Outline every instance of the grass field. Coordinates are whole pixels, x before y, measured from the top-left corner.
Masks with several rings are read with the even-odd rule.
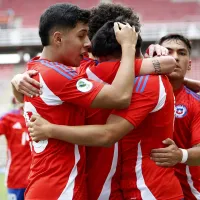
[[[4,183],[4,174],[0,173],[0,200],[7,200],[7,199],[6,193],[7,195],[6,190]]]

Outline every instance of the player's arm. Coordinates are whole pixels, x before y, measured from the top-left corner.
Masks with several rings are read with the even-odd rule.
[[[141,91],[140,89],[139,91],[137,85],[140,81],[136,85],[136,91],[133,95],[131,104],[128,109],[124,110],[115,110],[112,115],[110,115],[105,125],[73,126],[65,126],[50,124],[39,116],[32,116],[29,125],[29,131],[31,136],[34,141],[42,140],[50,137],[69,142],[76,144],[91,146],[109,146],[113,144],[119,140],[133,129],[133,128],[138,126],[145,118],[156,106],[158,102],[159,87],[158,86],[158,77],[153,77],[153,80],[148,81],[148,76],[146,76],[146,82],[143,86]],[[144,78],[140,76],[141,80]]]
[[[142,65],[140,71],[140,75],[151,74],[168,74],[172,72],[176,66],[176,61],[173,57],[168,55],[168,49],[158,44],[151,44],[146,51],[145,55],[145,59],[143,59]]]
[[[64,141],[71,143],[80,145],[93,146],[101,146],[108,147],[112,145],[119,140],[125,135],[131,131],[134,127],[130,122],[123,118],[115,115],[110,115],[105,125],[98,125],[76,126],[72,126],[58,125],[52,124],[48,122],[39,116],[31,116],[31,123],[29,123],[29,131],[33,141],[43,140],[47,138],[52,138]]]
[[[163,143],[164,144],[168,146],[166,148],[154,149],[152,150],[151,155],[151,159],[156,162],[157,165],[159,166],[166,167],[170,167],[175,165],[178,163],[184,163],[190,166],[199,166],[200,164],[200,144],[198,144],[188,149],[184,149],[178,148],[174,141],[168,138],[169,139],[164,140]]]
[[[15,75],[11,81],[12,86],[12,90],[15,97],[20,103],[23,103],[24,99],[24,95],[31,97],[40,95],[41,93],[40,88],[42,87],[39,82],[38,82],[30,77],[38,73],[38,72],[34,70],[30,70],[22,74],[19,74]]]
[[[152,74],[168,74],[174,71],[174,69],[176,66],[176,60],[171,56],[159,56],[161,57],[145,58],[143,59],[139,75]]]
[[[198,93],[199,91],[200,93],[200,81],[187,78],[184,78],[184,85],[193,91]]]
[[[134,28],[130,27],[129,23],[125,25],[118,23],[114,22],[114,27],[116,38],[118,42],[121,46],[122,50],[121,62],[117,73],[111,85],[105,85],[93,101],[91,107],[94,108],[125,108],[129,106],[131,99],[133,87],[133,83],[135,75],[134,65],[135,57],[135,46],[137,42],[137,40],[138,34],[136,33]]]

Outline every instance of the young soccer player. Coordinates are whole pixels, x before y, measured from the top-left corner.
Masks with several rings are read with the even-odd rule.
[[[41,40],[44,47],[40,58],[36,57],[28,63],[28,69],[40,72],[33,77],[43,85],[43,93],[39,97],[33,98],[25,96],[25,106],[24,104],[25,117],[28,123],[32,114],[38,114],[42,116],[53,123],[67,125],[79,125],[84,124],[85,114],[83,107],[123,108],[129,106],[133,85],[134,73],[135,46],[137,39],[137,34],[132,26],[127,24],[115,23],[114,28],[117,40],[121,46],[122,50],[122,58],[118,73],[114,81],[109,85],[96,82],[77,75],[76,71],[65,65],[75,66],[79,65],[89,45],[89,41],[87,36],[88,28],[89,11],[83,10],[74,5],[68,4],[57,4],[48,8],[41,16],[39,31]],[[31,170],[29,178],[29,184],[26,191],[26,199],[87,199],[85,183],[85,147],[71,144],[53,139],[49,139],[37,142],[32,142],[32,159]],[[125,81],[121,82],[121,77],[126,77]]]
[[[174,101],[172,88],[168,80],[165,76],[143,76],[137,78],[130,107],[126,110],[118,111],[114,111],[109,117],[106,125],[96,125],[90,126],[70,127],[53,125],[43,121],[40,117],[33,117],[29,129],[34,140],[43,139],[41,132],[45,132],[47,136],[59,139],[73,143],[91,146],[109,146],[113,144],[124,136],[121,142],[122,160],[122,164],[121,185],[123,193],[123,198],[128,199],[134,199],[132,198],[143,199],[181,199],[183,195],[178,179],[174,175],[174,170],[171,168],[167,169],[163,169],[157,166],[150,158],[151,149],[155,146],[160,146],[160,142],[167,136],[172,138],[173,130],[174,106]],[[114,77],[116,72],[120,53],[120,49],[113,37],[113,33],[112,29],[113,21],[107,23],[97,32],[92,41],[92,52],[95,56],[99,57],[100,63],[89,70],[93,72],[101,69],[106,75],[105,79],[98,78],[109,83]],[[110,43],[106,45],[103,41],[107,41],[108,37]],[[107,51],[112,53],[106,56]],[[158,64],[157,58],[153,61]],[[110,64],[108,68],[108,60]]]
[[[15,103],[19,108],[12,111],[8,113],[3,115],[0,119],[0,135],[5,135],[7,142],[7,152],[8,160],[7,158],[6,179],[6,183],[8,195],[8,199],[24,200],[24,193],[26,188],[28,184],[28,175],[30,170],[31,158],[31,154],[29,142],[28,132],[23,115],[23,111],[22,107],[19,103]]]
[[[118,150],[120,151],[117,142],[113,147],[109,148],[87,147],[87,175],[88,191],[89,199],[121,199],[121,194],[118,189],[118,182],[115,181],[116,162],[118,155]],[[93,7],[89,25],[91,26],[89,36],[93,37],[94,33],[107,21],[114,19],[121,14],[122,15],[129,18],[131,20],[135,27],[140,27],[139,19],[131,9],[120,5],[108,4],[102,4],[94,9]],[[96,80],[104,81],[105,82],[109,82],[108,79],[109,73],[105,70],[113,67],[114,64],[116,70],[121,62],[104,62],[104,67],[99,64],[98,67],[94,66],[93,67],[94,61],[90,59],[90,62],[80,66],[80,73],[86,70],[86,75],[92,78],[97,78]],[[107,110],[89,110],[86,119],[86,124],[102,124],[106,123],[106,119],[111,111]],[[140,72],[141,73],[145,72],[150,73],[157,71],[155,66],[152,63],[152,59],[146,59],[142,61],[142,67],[141,64],[141,60],[136,61],[135,68],[136,66],[136,73]],[[166,57],[158,58],[160,65],[160,72],[168,72],[173,69],[175,62],[171,59]],[[137,54],[140,58],[140,50],[141,40],[137,45]],[[166,50],[162,53],[166,56]],[[95,159],[97,155],[99,159]],[[99,163],[101,163],[101,167],[99,167]],[[98,170],[98,174],[95,172]]]
[[[160,44],[169,50],[169,54],[175,58],[178,64],[173,73],[168,76],[173,88],[176,101],[175,123],[174,128],[174,141],[169,139],[164,140],[163,143],[167,146],[166,148],[156,149],[152,150],[152,158],[156,163],[159,166],[167,167],[171,166],[175,166],[175,173],[179,180],[181,184],[183,191],[184,195],[184,199],[191,200],[200,199],[200,159],[200,133],[200,96],[193,92],[183,85],[183,81],[187,71],[191,69],[191,48],[190,41],[182,35],[176,34],[168,35],[163,37],[159,40],[159,44]]]

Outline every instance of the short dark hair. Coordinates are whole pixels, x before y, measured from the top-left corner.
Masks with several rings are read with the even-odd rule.
[[[159,43],[161,46],[164,41],[175,40],[177,41],[178,40],[182,41],[186,46],[189,52],[190,55],[191,53],[191,48],[192,50],[191,44],[189,40],[190,39],[188,39],[184,36],[180,34],[169,34],[164,36],[158,41],[158,45]]]
[[[127,22],[128,23],[132,26],[134,25],[134,22],[132,20],[128,19],[126,19],[122,16],[121,16],[112,21],[110,21],[104,24],[97,32],[93,37],[91,41],[92,42],[92,46],[91,51],[94,56],[98,57],[110,55],[121,56],[121,52],[122,53],[120,44],[117,42],[114,31],[114,22],[119,22],[123,23]],[[136,48],[140,49],[141,48],[142,40],[140,36],[139,37],[139,42],[137,42]]]
[[[96,33],[106,22],[115,20],[117,18],[121,16],[125,18],[125,19],[129,19],[134,25],[136,29],[138,32],[141,26],[139,18],[136,12],[130,8],[122,5],[121,4],[103,3],[98,6],[91,9],[91,14],[89,22],[89,38],[92,40],[93,37]]]
[[[55,4],[51,6],[42,14],[40,18],[39,29],[39,34],[43,46],[48,46],[49,44],[49,39],[50,31],[54,28],[73,28],[76,26],[78,22],[81,22],[86,24],[89,22],[90,12],[90,11],[82,9],[79,8],[79,7],[72,4],[67,4],[64,3],[60,4]]]

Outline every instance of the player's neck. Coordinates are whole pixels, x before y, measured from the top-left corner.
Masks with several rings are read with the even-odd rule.
[[[171,79],[170,78],[170,82],[173,88],[173,91],[175,91],[181,88],[183,84],[183,79],[179,80],[173,79],[175,80]]]
[[[59,62],[59,60],[57,58],[56,53],[53,52],[55,51],[52,51],[51,47],[44,47],[40,57],[41,59],[45,59],[50,61],[53,62]]]

